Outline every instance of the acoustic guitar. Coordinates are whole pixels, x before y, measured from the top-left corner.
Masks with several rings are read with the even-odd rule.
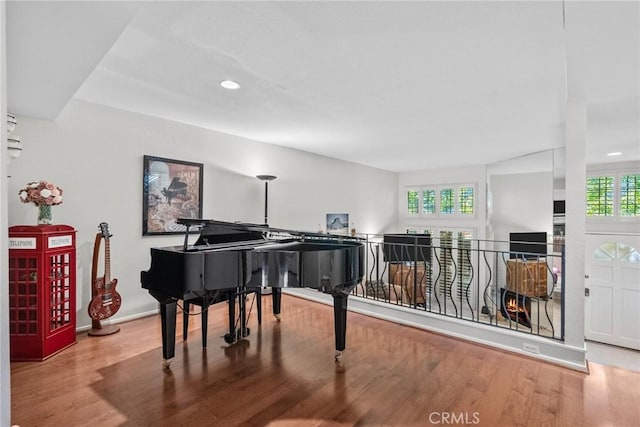
[[[93,297],[88,309],[89,316],[94,320],[103,320],[112,316],[118,311],[121,305],[121,297],[116,290],[117,279],[111,279],[110,268],[110,239],[111,235],[109,232],[107,223],[103,222],[99,224],[99,228],[105,243],[105,259],[104,276],[95,279],[93,286]]]

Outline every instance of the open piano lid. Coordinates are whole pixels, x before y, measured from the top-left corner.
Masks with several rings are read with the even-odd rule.
[[[264,239],[264,232],[253,227],[257,225],[251,224],[233,223],[214,220],[196,219],[178,219],[177,222],[187,226],[187,234],[190,228],[195,227],[200,228],[200,236],[193,246],[207,245],[213,243],[223,243],[241,241],[261,240]]]
[[[264,224],[259,224],[235,222],[228,222],[216,220],[204,219],[195,219],[181,218],[176,222],[187,226],[187,235],[191,227],[196,227],[201,229],[200,236],[194,246],[205,245],[212,243],[219,243],[232,242],[242,240],[257,240],[264,239],[267,233],[286,233],[293,237],[303,238],[307,237],[327,239],[350,240],[363,240],[356,237],[323,233],[298,231],[294,230],[274,228]]]

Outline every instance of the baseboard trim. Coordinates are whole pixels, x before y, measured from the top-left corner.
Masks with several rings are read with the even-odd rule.
[[[126,322],[158,314],[159,313],[159,309],[149,311],[135,314],[114,319],[108,319],[107,321],[103,321],[102,324],[109,325],[117,324]],[[92,328],[91,324],[87,325],[83,325],[76,328],[76,333],[88,331]]]

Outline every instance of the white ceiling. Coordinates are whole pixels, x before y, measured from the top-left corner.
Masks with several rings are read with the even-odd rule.
[[[7,1],[8,108],[12,113],[54,119],[72,98],[172,120],[394,171],[404,171],[489,163],[563,145],[567,86],[571,97],[587,105],[589,163],[607,162],[606,152],[623,151],[615,160],[640,160],[640,9],[638,1],[568,1],[564,4],[566,25],[563,30],[563,2],[541,1],[303,2],[107,2]],[[243,87],[235,91],[224,90],[217,84],[224,79],[237,80]]]

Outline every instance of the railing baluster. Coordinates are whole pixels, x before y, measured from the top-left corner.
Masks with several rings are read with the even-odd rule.
[[[381,236],[367,235],[366,240],[368,258],[364,261],[367,275],[362,287],[357,287],[352,294],[356,296],[427,312],[433,315],[455,318],[557,340],[564,339],[564,292],[559,301],[554,296],[557,285],[552,267],[560,258],[561,275],[564,279],[564,247],[561,255],[533,256],[501,250],[498,242],[478,240],[470,241],[459,236],[455,248],[450,234],[446,233],[429,241],[431,245],[421,245],[416,241],[409,244],[397,243],[385,243]],[[515,299],[515,308],[507,309],[507,298]],[[559,304],[560,319],[555,319],[554,304]],[[561,327],[558,337],[554,321],[558,321]],[[540,294],[539,288],[545,289],[546,295]],[[543,288],[551,277],[552,284]],[[504,274],[512,274],[507,282]],[[392,262],[396,267],[388,269]],[[545,268],[537,267],[544,262]],[[508,292],[515,297],[507,297]]]

